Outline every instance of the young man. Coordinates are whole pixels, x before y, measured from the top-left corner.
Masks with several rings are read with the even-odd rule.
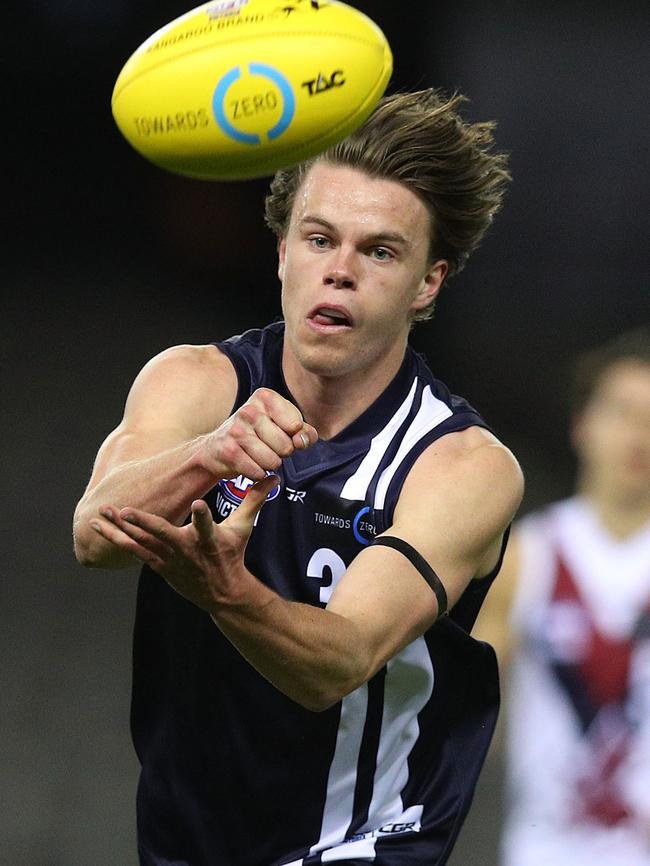
[[[509,813],[503,841],[504,866],[540,866],[555,862],[568,866],[646,866],[650,861],[650,329],[627,333],[583,356],[578,366],[572,437],[579,467],[577,495],[530,515],[518,523],[500,577],[479,619],[475,633],[493,642],[504,665],[513,656],[508,695],[507,765]]]
[[[517,463],[465,401],[450,394],[406,343],[412,321],[428,315],[445,278],[460,269],[497,211],[508,176],[503,155],[492,153],[490,125],[465,123],[456,112],[460,97],[447,101],[432,90],[386,98],[359,132],[310,163],[276,174],[267,203],[267,220],[278,234],[284,322],[209,346],[172,348],[147,363],[132,387],[122,422],[103,444],[74,520],[77,557],[86,566],[113,568],[142,561],[134,650],[133,735],[142,770],[138,799],[139,850],[144,866],[277,866],[345,861],[404,866],[445,862],[467,810],[495,721],[498,698],[494,653],[468,636],[476,614],[501,561],[508,527],[521,499],[522,479]]]

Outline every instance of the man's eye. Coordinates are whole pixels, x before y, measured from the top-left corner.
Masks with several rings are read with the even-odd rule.
[[[382,247],[378,247],[373,249],[372,253],[374,257],[378,260],[383,261],[388,261],[393,257],[391,252],[387,249]]]
[[[328,247],[329,243],[328,239],[322,236],[316,236],[309,239],[311,244],[318,249],[324,249]]]

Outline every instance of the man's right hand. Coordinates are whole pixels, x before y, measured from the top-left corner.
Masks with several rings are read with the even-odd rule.
[[[305,422],[298,408],[275,391],[265,388],[260,388],[216,430],[204,437],[203,458],[207,469],[218,477],[233,478],[240,474],[255,481],[263,479],[269,471],[277,471],[283,460],[298,450],[303,450],[314,444],[319,437],[315,428]]]

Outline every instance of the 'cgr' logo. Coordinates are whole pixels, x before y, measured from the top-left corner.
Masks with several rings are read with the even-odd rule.
[[[256,482],[242,475],[240,475],[235,478],[227,480],[223,479],[218,482],[219,489],[226,499],[234,505],[239,505],[244,499],[249,489]],[[277,484],[267,496],[266,502],[273,500],[279,495],[281,485]],[[267,471],[267,475],[271,475],[275,473]]]
[[[269,142],[277,139],[288,129],[295,113],[295,96],[290,82],[280,71],[271,66],[261,63],[250,63],[243,67],[234,67],[223,75],[213,93],[212,106],[215,119],[222,131],[233,140],[248,145],[261,145],[263,140],[259,133],[260,125],[268,123],[265,134]]]

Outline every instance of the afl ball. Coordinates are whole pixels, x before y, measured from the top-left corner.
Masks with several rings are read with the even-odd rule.
[[[352,133],[369,116],[387,87],[392,71],[392,54],[385,35],[371,19],[351,6],[335,0],[215,0],[195,8],[155,32],[127,60],[116,81],[112,97],[112,114],[123,136],[142,156],[166,170],[199,179],[226,180],[262,177],[315,155]]]

